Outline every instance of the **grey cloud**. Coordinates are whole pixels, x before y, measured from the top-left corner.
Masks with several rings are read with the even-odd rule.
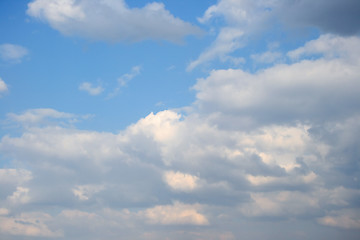
[[[203,215],[209,221],[210,227],[220,227],[224,219],[231,222],[237,218],[253,218],[259,221],[266,219],[277,221],[289,218],[301,219],[305,217],[314,219],[327,217],[323,211],[350,206],[354,207],[358,192],[349,186],[333,191],[334,184],[325,186],[323,182],[329,180],[326,172],[317,171],[315,177],[310,177],[308,169],[317,170],[318,164],[323,164],[331,168],[332,161],[321,162],[316,149],[311,149],[312,139],[303,127],[269,127],[249,133],[238,130],[219,129],[214,125],[191,116],[180,119],[176,112],[166,111],[147,116],[118,134],[101,133],[53,127],[26,129],[24,135],[17,137],[3,137],[0,146],[2,153],[30,166],[33,178],[27,182],[30,200],[21,206],[4,205],[15,214],[28,211],[39,211],[51,213],[51,220],[47,221],[46,226],[54,232],[62,230],[66,239],[95,238],[103,233],[110,239],[115,239],[121,231],[125,239],[142,239],[143,235],[139,234],[134,228],[152,232],[161,239],[166,239],[167,234],[178,234],[178,230],[185,229],[203,235],[208,231],[205,225],[205,229],[175,225],[165,231],[160,221],[148,222],[145,212],[149,209],[156,209],[155,214],[160,213],[162,209],[168,209],[175,199],[186,206],[200,203]],[[183,171],[198,177],[200,182],[199,188],[191,192],[173,192],[164,182],[162,174],[164,170]],[[80,185],[100,184],[101,188],[83,201],[75,196],[73,190]],[[89,230],[90,236],[84,234],[84,222],[88,226],[93,226]],[[319,204],[323,199],[330,199],[329,204]],[[320,136],[314,140],[325,143]],[[199,216],[192,209],[193,217]],[[170,222],[176,223],[176,219],[172,217]],[[255,178],[248,180],[249,174]],[[0,200],[6,202],[5,195]],[[53,208],[57,209],[56,213],[52,213]]]
[[[320,28],[324,32],[333,33],[343,35],[354,35],[360,33],[360,18],[359,14],[360,10],[360,2],[356,0],[333,0],[329,1],[325,0],[314,1],[308,0],[302,0],[298,1],[283,1],[280,8],[276,11],[282,19],[284,23],[296,26],[311,26]]]

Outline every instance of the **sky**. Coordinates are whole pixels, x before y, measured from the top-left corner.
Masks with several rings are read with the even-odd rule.
[[[70,240],[138,240],[143,239],[170,240],[216,240],[359,239],[360,232],[360,0],[212,0],[190,1],[160,0],[156,2],[145,0],[0,0],[0,239],[5,240],[65,239]]]

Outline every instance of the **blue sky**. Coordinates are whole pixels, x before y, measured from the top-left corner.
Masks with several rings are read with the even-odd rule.
[[[353,0],[312,1],[234,0],[193,1],[55,0],[9,1],[0,1],[0,237],[5,240],[24,239],[262,239],[357,239],[360,233],[360,151],[360,57],[360,2]]]

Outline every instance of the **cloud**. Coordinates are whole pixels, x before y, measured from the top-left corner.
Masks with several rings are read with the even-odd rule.
[[[225,28],[221,29],[216,39],[212,45],[206,50],[202,53],[200,55],[197,59],[191,62],[187,67],[186,71],[191,71],[195,68],[201,64],[211,60],[219,57],[223,61],[232,60],[226,55],[232,52],[239,48],[242,44],[241,45],[241,40],[244,33],[241,29],[236,28],[232,28],[228,27],[230,28]],[[241,59],[240,62],[244,62]]]
[[[199,179],[198,177],[187,174],[182,173],[180,172],[168,171],[164,173],[164,180],[173,190],[178,191],[182,191],[186,192],[194,190],[198,187],[198,183]]]
[[[348,116],[358,109],[360,84],[358,80],[360,73],[358,69],[360,47],[359,49],[360,39],[353,37],[347,38],[325,35],[309,43],[304,47],[290,52],[289,56],[296,56],[303,52],[317,54],[325,52],[310,46],[321,45],[327,50],[325,58],[319,58],[311,61],[306,58],[292,64],[281,64],[253,73],[249,73],[239,69],[217,70],[212,71],[207,79],[200,79],[194,87],[197,92],[197,105],[203,111],[229,113],[234,117],[238,117],[239,123],[243,122],[244,126],[248,123],[258,122],[259,124],[278,123],[282,121],[289,122],[299,120],[322,121],[326,119],[336,119],[339,115]]]
[[[100,185],[79,185],[81,186],[76,186],[76,187],[72,189],[73,194],[80,200],[83,201],[89,200],[90,197],[92,197],[92,195],[104,189],[104,186]]]
[[[119,78],[118,77],[118,82],[120,86],[127,86],[125,85],[135,77],[140,74],[141,70],[141,67],[139,66],[134,66],[131,70],[131,72],[129,73],[127,73],[123,75]]]
[[[13,63],[17,63],[21,62],[21,59],[28,54],[28,50],[22,46],[18,45],[10,44],[1,44],[0,47],[0,57],[3,61]]]
[[[130,81],[141,73],[141,67],[139,66],[134,66],[129,73],[126,73],[122,75],[122,76],[117,79],[117,85],[113,92],[108,95],[109,98],[116,96],[119,93],[120,89],[126,86],[127,86],[128,82],[130,82]]]
[[[323,225],[332,227],[336,227],[346,229],[360,229],[360,220],[358,216],[360,210],[356,209],[345,209],[347,210],[338,211],[334,211],[330,213],[332,214],[318,219],[318,222]]]
[[[23,169],[11,169],[1,168],[0,171],[0,187],[2,190],[0,194],[0,198],[2,199],[11,198],[11,195],[13,196],[12,199],[16,198],[17,197],[15,196],[20,194],[22,189],[26,189],[26,185],[33,177],[32,173],[30,171]]]
[[[250,43],[248,41],[252,36],[260,35],[275,26],[289,27],[293,29],[314,27],[320,29],[324,34],[331,33],[346,36],[356,35],[360,30],[360,18],[358,13],[360,9],[360,5],[358,1],[354,0],[337,0],[329,2],[325,0],[316,1],[306,0],[295,1],[249,0],[233,1],[235,0],[222,0],[207,9],[202,17],[198,18],[199,22],[205,24],[209,24],[218,19],[224,20],[224,24],[219,24],[218,33],[215,40],[208,49],[202,52],[198,58],[190,63],[186,69],[190,71],[199,65],[217,59],[223,60],[230,56],[234,52]],[[272,61],[274,57],[280,57],[273,54],[268,53],[262,57],[254,55],[256,61]],[[224,34],[227,38],[224,42]]]
[[[1,98],[1,94],[8,91],[8,88],[5,82],[0,78],[0,96]]]
[[[169,225],[176,224],[207,225],[209,224],[207,218],[203,215],[197,212],[199,205],[189,205],[183,204],[179,202],[176,202],[172,205],[160,206],[156,206],[145,211],[144,214],[149,221],[153,224],[162,224]]]
[[[220,26],[215,40],[208,49],[201,53],[199,57],[188,65],[187,70],[190,71],[201,64],[211,61],[218,58],[223,61],[226,61],[234,51],[245,46],[246,44],[246,40],[249,35],[257,33],[268,25],[270,16],[268,9],[272,8],[274,4],[272,1],[256,1],[244,0],[240,1],[226,0],[221,0],[216,4],[209,7],[201,18],[197,18],[199,22],[204,24],[211,23],[212,20],[220,18],[225,20],[225,24]]]
[[[327,35],[322,35],[317,39],[307,42],[304,46],[294,50],[288,52],[287,55],[293,60],[298,60],[302,58],[310,57],[314,56],[318,58],[319,56],[324,57],[327,59],[334,59],[339,58],[346,59],[349,63],[356,64],[358,63],[359,59],[357,55],[359,52],[359,37],[340,37],[330,34],[325,34]]]
[[[78,1],[70,0],[34,0],[28,4],[27,14],[32,17],[40,19],[50,24],[50,26],[65,35],[72,36],[78,36],[101,41],[118,42],[122,41],[129,42],[135,42],[149,39],[160,40],[165,40],[173,42],[180,42],[186,35],[197,35],[201,33],[200,29],[193,25],[173,16],[165,7],[162,3],[153,2],[146,5],[142,8],[129,8],[124,0],[116,1],[110,0],[102,1],[96,0],[86,1],[82,0]]]
[[[61,233],[67,239],[119,239],[191,239],[219,239],[222,234],[225,240],[249,232],[249,240],[259,236],[259,226],[267,226],[262,236],[272,232],[282,232],[281,239],[288,239],[293,233],[293,228],[287,231],[284,226],[310,226],[317,231],[308,238],[318,239],[318,234],[324,235],[323,228],[319,228],[315,223],[333,228],[342,228],[358,232],[359,167],[360,132],[359,85],[359,37],[343,37],[326,34],[286,53],[290,60],[286,63],[276,64],[252,73],[239,69],[212,70],[206,78],[199,78],[195,85],[196,101],[182,110],[185,115],[176,110],[167,110],[149,114],[118,133],[83,130],[64,123],[78,116],[51,109],[29,110],[21,114],[9,114],[9,119],[30,126],[19,129],[19,133],[6,135],[1,138],[0,145],[1,158],[14,167],[0,170],[0,190],[1,221],[11,227],[1,230],[7,234],[23,234],[26,223],[37,229],[37,234],[56,236]],[[36,222],[32,212],[42,213]],[[12,225],[21,229],[16,233],[10,231]],[[359,233],[355,232],[349,239],[357,239]],[[333,234],[332,229],[325,234]]]
[[[360,30],[359,24],[360,20],[359,14],[357,14],[360,10],[360,3],[355,0],[334,0],[330,2],[325,0],[316,1],[316,2],[309,0],[303,0],[299,1],[282,1],[276,12],[279,14],[281,19],[285,24],[295,26],[314,26],[326,33],[331,33],[348,36],[357,34]]]
[[[84,82],[80,84],[79,89],[79,90],[84,91],[93,96],[95,96],[101,94],[104,90],[105,89],[101,86],[93,86],[93,84],[88,82]]]
[[[56,110],[48,108],[39,108],[37,109],[30,109],[20,114],[10,113],[7,114],[7,121],[15,122],[20,124],[25,127],[31,127],[44,124],[50,124],[52,120],[53,121],[65,120],[67,122],[63,122],[63,124],[68,123],[72,123],[78,121],[79,118],[87,118],[90,116],[76,116],[78,115],[62,112],[60,112]]]
[[[30,201],[30,198],[28,194],[29,192],[29,188],[17,187],[16,191],[10,196],[9,195],[8,200],[13,204],[24,204]]]
[[[14,217],[0,216],[0,231],[3,236],[10,235],[16,236],[31,237],[47,237],[54,238],[63,236],[62,231],[54,231],[50,230],[46,223],[51,220],[51,216],[43,213],[32,212],[30,213],[25,213]]]
[[[280,52],[266,51],[266,52],[259,54],[252,54],[251,57],[256,63],[263,63],[267,64],[276,62],[276,61],[281,59],[282,58],[282,54]]]

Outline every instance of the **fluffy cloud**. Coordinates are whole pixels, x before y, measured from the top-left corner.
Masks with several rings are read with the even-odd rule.
[[[356,35],[360,30],[359,26],[360,18],[357,13],[360,9],[360,5],[358,1],[354,0],[337,0],[329,2],[325,0],[315,1],[308,0],[292,1],[286,1],[258,0],[254,1],[248,0],[221,0],[216,4],[211,6],[207,9],[202,17],[198,19],[200,23],[206,24],[210,23],[215,19],[224,19],[226,24],[219,29],[215,40],[211,46],[207,49],[195,60],[190,63],[187,69],[191,70],[199,65],[215,59],[226,61],[234,58],[230,54],[248,44],[249,37],[262,33],[274,26],[279,25],[294,28],[316,27],[326,33],[332,33],[345,36],[352,35]],[[261,55],[253,55],[253,61],[272,62],[280,57],[279,53],[272,53],[268,52]]]
[[[38,236],[63,236],[67,239],[97,239],[105,236],[109,239],[118,239],[120,235],[125,239],[187,239],[234,239],[245,231],[252,233],[244,239],[253,239],[264,219],[271,220],[272,231],[284,231],[283,225],[277,225],[278,221],[291,220],[291,225],[303,224],[305,220],[310,224],[316,223],[330,227],[358,230],[359,168],[358,162],[360,145],[358,139],[360,133],[359,92],[359,39],[355,37],[344,37],[325,35],[288,53],[289,62],[272,66],[254,73],[237,69],[213,70],[207,78],[199,79],[194,88],[197,92],[195,103],[185,109],[188,114],[182,115],[173,109],[150,114],[117,133],[80,130],[72,126],[64,125],[62,121],[72,119],[75,115],[50,109],[40,110],[29,110],[22,114],[8,114],[10,118],[27,126],[18,136],[6,135],[0,141],[1,156],[19,168],[1,169],[0,174],[0,202],[1,206],[0,217],[2,233],[22,235],[26,231],[25,226],[31,226]],[[17,227],[18,232],[11,232],[12,227]],[[211,237],[209,231],[218,232]],[[33,217],[33,211],[40,215]],[[53,119],[50,123],[43,119]],[[308,238],[319,239],[314,235]]]
[[[198,186],[198,184],[199,178],[195,176],[189,175],[191,174],[186,174],[179,172],[168,171],[164,173],[164,179],[165,181],[173,190],[178,191],[186,191],[184,192],[195,190]]]
[[[311,61],[306,58],[292,64],[280,64],[270,68],[259,71],[253,74],[239,69],[220,70],[212,71],[209,77],[205,79],[200,79],[194,87],[197,92],[197,104],[202,111],[229,113],[234,117],[238,118],[240,125],[257,122],[261,124],[278,123],[282,121],[290,122],[299,120],[319,121],[335,119],[339,116],[347,116],[352,115],[354,111],[358,111],[359,107],[356,103],[360,101],[360,84],[359,80],[360,72],[358,67],[360,48],[360,39],[353,37],[347,38],[325,35],[316,40],[310,42],[302,48],[289,52],[291,57],[306,55],[325,54],[324,58],[315,59]],[[219,115],[219,119],[223,116]]]
[[[116,1],[110,0],[102,1],[96,0],[86,1],[82,0],[78,1],[70,0],[35,0],[28,4],[27,15],[46,21],[55,29],[66,35],[83,37],[98,40],[111,41],[109,42],[128,41],[132,42],[150,39],[155,39],[166,40],[174,42],[180,42],[184,36],[188,35],[197,34],[201,32],[198,28],[173,16],[170,12],[166,10],[164,4],[155,2],[148,4],[142,8],[129,8],[126,4],[124,0]]]
[[[19,45],[9,44],[1,44],[0,47],[0,57],[3,61],[16,63],[21,62],[21,59],[28,54],[28,50],[25,48]]]

